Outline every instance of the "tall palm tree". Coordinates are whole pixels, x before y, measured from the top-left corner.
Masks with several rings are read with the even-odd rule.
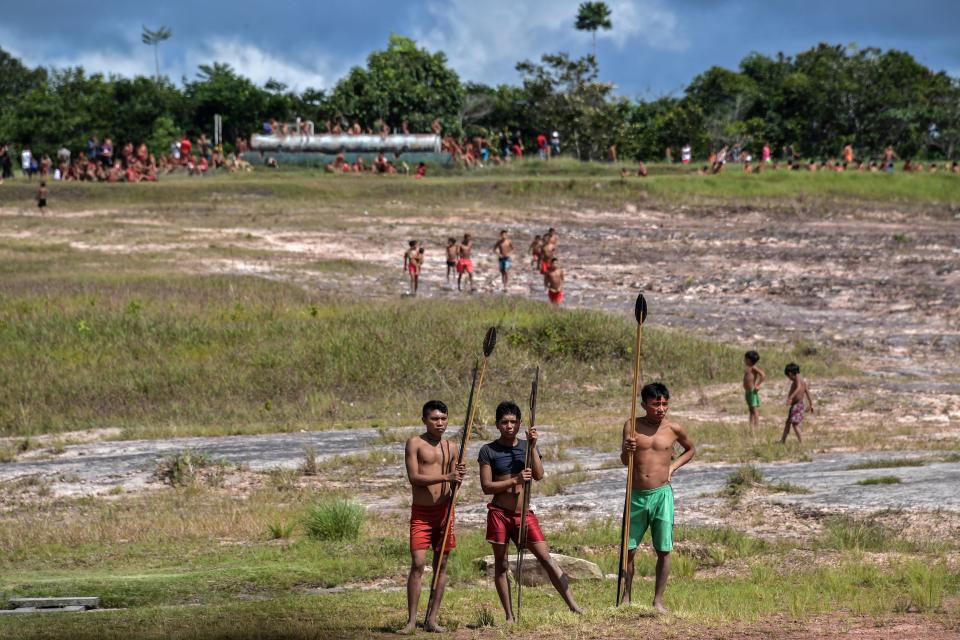
[[[172,35],[172,30],[168,27],[162,26],[155,31],[149,29],[143,25],[142,38],[144,44],[154,46],[155,52],[156,76],[156,80],[159,81],[160,77],[159,56],[158,51],[159,43],[168,40]]]
[[[605,2],[599,1],[595,2],[584,2],[579,5],[575,26],[577,30],[592,32],[593,40],[593,55],[596,59],[596,34],[599,29],[610,30],[612,27],[611,14],[611,10]]]

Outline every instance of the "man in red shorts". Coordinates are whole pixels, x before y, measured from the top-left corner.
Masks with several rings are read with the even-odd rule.
[[[527,431],[525,441],[517,438],[521,423],[521,411],[515,403],[507,401],[499,404],[496,409],[496,425],[501,435],[498,439],[484,445],[479,452],[480,477],[483,493],[494,496],[488,506],[486,538],[491,543],[495,558],[495,585],[508,623],[514,623],[509,580],[508,544],[511,540],[517,545],[520,529],[523,484],[531,479],[539,481],[545,476],[537,445],[538,434],[535,427]],[[530,509],[526,515],[526,546],[536,558],[572,612],[582,613],[570,592],[567,578],[550,556],[549,548],[534,512]],[[528,445],[532,450],[530,468],[523,468]]]
[[[405,463],[407,475],[412,488],[412,500],[410,524],[411,565],[407,583],[408,609],[408,623],[399,633],[413,633],[415,630],[427,549],[433,548],[433,571],[440,576],[433,599],[428,605],[424,629],[433,632],[445,631],[436,623],[446,581],[445,567],[448,554],[456,545],[452,519],[445,554],[441,559],[439,552],[443,539],[445,522],[450,506],[453,484],[462,482],[466,471],[465,465],[456,465],[457,450],[451,443],[442,439],[448,423],[448,409],[442,401],[432,400],[422,406],[422,419],[427,431],[408,439],[405,448]]]
[[[563,302],[564,296],[563,290],[564,278],[564,270],[560,267],[558,258],[553,258],[544,276],[544,285],[547,290],[548,297],[551,303],[559,305]]]
[[[472,247],[472,237],[470,233],[465,233],[462,242],[458,245],[459,257],[457,261],[456,268],[458,275],[458,291],[461,291],[462,280],[465,273],[468,275],[470,291],[474,291],[473,276]]]

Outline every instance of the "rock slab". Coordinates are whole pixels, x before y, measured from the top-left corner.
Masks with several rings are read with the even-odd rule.
[[[603,574],[598,565],[587,560],[555,553],[549,555],[571,582],[586,580],[603,580]],[[535,557],[530,552],[525,552],[521,578],[522,586],[536,586],[550,584],[549,578]],[[492,578],[495,572],[493,555],[488,555],[475,561]],[[508,559],[510,575],[516,576],[517,555],[509,555]]]

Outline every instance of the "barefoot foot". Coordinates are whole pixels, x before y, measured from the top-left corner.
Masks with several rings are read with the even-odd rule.
[[[442,633],[446,632],[446,628],[441,626],[435,622],[426,622],[424,625],[424,630],[428,632],[435,633]]]
[[[411,621],[405,626],[397,631],[396,633],[402,635],[409,635],[414,633],[416,629],[416,621]]]
[[[654,601],[653,606],[654,610],[661,614],[666,614],[670,611],[660,602]]]

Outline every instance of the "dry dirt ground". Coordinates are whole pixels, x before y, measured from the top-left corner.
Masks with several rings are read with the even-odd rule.
[[[502,295],[493,247],[499,228],[510,229],[517,251],[507,295],[545,299],[542,281],[529,267],[526,248],[533,235],[555,226],[560,234],[559,254],[567,274],[567,304],[628,313],[637,292],[644,291],[650,306],[650,321],[761,349],[766,345],[802,342],[812,349],[828,347],[870,376],[831,391],[845,407],[837,426],[885,414],[909,395],[911,407],[895,419],[917,423],[928,437],[956,439],[960,422],[960,217],[949,209],[861,211],[839,206],[840,213],[735,207],[644,209],[628,204],[621,210],[506,210],[481,206],[418,207],[393,200],[376,211],[282,204],[274,211],[255,199],[249,202],[226,201],[186,215],[173,208],[137,208],[76,211],[53,209],[43,217],[27,209],[0,208],[0,241],[58,244],[113,260],[138,257],[156,267],[204,273],[234,273],[295,282],[312,289],[344,296],[385,297],[405,295],[408,285],[401,258],[408,239],[421,239],[427,248],[420,295],[425,298],[467,296],[445,280],[445,238],[470,232],[475,236],[476,295]]]

